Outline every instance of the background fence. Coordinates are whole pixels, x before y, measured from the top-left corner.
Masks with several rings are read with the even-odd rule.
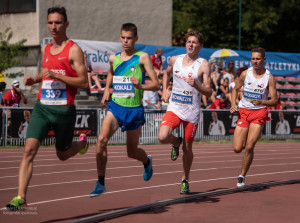
[[[207,141],[214,140],[231,140],[236,126],[237,114],[230,114],[229,110],[201,110],[199,124],[194,141],[199,141],[203,140]],[[25,140],[24,136],[27,129],[27,124],[25,118],[25,113],[31,112],[33,108],[1,108],[0,113],[0,117],[2,117],[0,132],[1,138],[0,142],[2,146],[9,145],[14,145],[19,146],[24,145]],[[284,110],[280,111],[270,111],[269,115],[272,119],[272,121],[267,122],[263,130],[262,135],[262,139],[285,139],[289,138],[296,139],[300,139],[300,111],[295,110],[293,111]],[[106,110],[100,109],[82,109],[78,108],[77,112],[74,135],[74,139],[77,140],[79,135],[83,133],[87,134],[89,144],[96,144],[98,135],[99,135],[102,123],[106,114]],[[159,127],[165,111],[145,111],[146,122],[143,126],[139,141],[140,144],[154,144],[159,143],[158,136]],[[126,144],[126,134],[119,129],[110,140],[108,144]],[[50,145],[55,144],[55,140],[53,131],[49,131],[48,137],[44,140],[43,145]],[[181,125],[179,128],[174,131],[174,135],[183,135],[183,129]]]

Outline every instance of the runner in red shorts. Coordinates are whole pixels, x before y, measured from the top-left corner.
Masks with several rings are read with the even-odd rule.
[[[241,173],[238,178],[237,187],[243,187],[244,185],[245,177],[253,160],[254,154],[254,147],[257,141],[260,137],[265,123],[269,120],[268,116],[267,107],[277,106],[276,105],[278,101],[276,90],[276,82],[274,77],[263,65],[266,59],[265,54],[265,49],[258,47],[252,49],[251,54],[251,61],[254,66],[244,71],[243,71],[236,85],[232,91],[232,106],[230,109],[231,114],[238,110],[236,103],[237,93],[242,86],[244,86],[243,98],[239,101],[239,109],[237,125],[234,133],[233,142],[233,148],[236,153],[239,153],[245,149]],[[267,98],[269,93],[270,99]]]
[[[210,84],[210,69],[209,64],[205,59],[198,57],[198,53],[203,46],[204,40],[203,35],[196,31],[190,31],[187,35],[186,49],[187,53],[182,55],[174,56],[171,58],[166,72],[164,72],[163,83],[163,91],[162,100],[166,102],[170,100],[166,113],[162,120],[158,138],[162,144],[171,143],[173,144],[171,155],[171,159],[174,161],[179,157],[179,148],[182,141],[182,137],[175,137],[172,133],[182,122],[184,130],[183,152],[183,156],[182,158],[184,171],[180,193],[185,194],[189,194],[189,187],[188,180],[193,158],[192,145],[198,125],[200,117],[201,93],[210,98],[212,91]],[[173,84],[171,97],[167,91],[167,85],[169,77],[172,72],[173,76]]]

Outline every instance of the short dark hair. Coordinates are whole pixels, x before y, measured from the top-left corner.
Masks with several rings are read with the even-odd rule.
[[[63,7],[54,6],[54,7],[49,8],[48,11],[48,15],[50,14],[57,13],[61,14],[64,18],[65,23],[66,22],[68,21],[66,11],[67,10]]]
[[[4,82],[0,82],[0,90],[2,90],[6,88],[6,83]]]
[[[251,49],[251,53],[258,52],[256,53],[261,53],[261,56],[264,57],[265,57],[265,49],[261,47],[255,47]]]
[[[137,26],[135,24],[131,23],[124,23],[121,28],[121,31],[129,31],[133,32],[134,35],[137,36]]]
[[[186,33],[185,38],[187,42],[187,40],[190,36],[194,36],[199,40],[197,41],[201,44],[204,44],[204,38],[203,34],[198,31],[188,31],[190,32]]]

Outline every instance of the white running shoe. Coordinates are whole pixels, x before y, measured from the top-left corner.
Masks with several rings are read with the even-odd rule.
[[[238,177],[237,187],[240,188],[245,186],[244,180],[245,182],[245,177],[241,176]]]

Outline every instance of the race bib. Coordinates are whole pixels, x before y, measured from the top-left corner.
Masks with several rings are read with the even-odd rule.
[[[66,84],[60,81],[54,80],[44,80],[42,85],[41,96],[40,102],[45,105],[67,105],[67,99],[66,88]]]
[[[255,99],[262,99],[263,92],[262,91],[264,90],[258,89],[245,88],[243,94],[244,99],[248,100]]]
[[[193,102],[193,91],[191,90],[186,90],[178,88],[174,88],[173,86],[172,93],[172,102],[173,102],[178,105],[185,106],[191,106]]]
[[[114,76],[113,79],[113,87],[114,97],[127,98],[136,96],[135,95],[135,93],[133,84],[131,82],[131,77],[127,76]]]

